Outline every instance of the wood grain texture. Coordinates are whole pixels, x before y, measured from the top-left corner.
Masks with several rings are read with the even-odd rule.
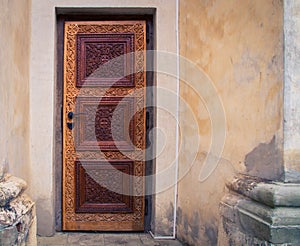
[[[86,150],[99,150],[99,148],[104,151],[107,150],[133,150],[134,138],[135,133],[134,128],[135,119],[134,114],[134,97],[125,97],[125,98],[116,96],[110,97],[82,97],[82,96],[76,99],[76,112],[80,112],[79,117],[75,118],[75,147],[77,151]],[[129,117],[133,115],[133,119]]]
[[[63,230],[131,231],[144,230],[144,181],[145,165],[143,159],[145,144],[145,88],[146,84],[145,73],[146,56],[145,58],[146,42],[145,21],[101,21],[97,22],[66,22],[64,37],[64,91],[63,114],[63,224]],[[108,180],[111,174],[111,180],[118,180],[115,175],[126,173],[139,177],[130,183],[130,179],[119,179],[121,183],[113,185],[124,192],[130,191],[137,196],[126,197],[110,191],[103,195],[104,190],[92,173],[97,171]],[[125,59],[122,64],[116,63],[118,69],[110,68],[116,75],[106,71],[96,71],[110,59],[115,59],[120,53],[138,51],[131,60]],[[120,120],[119,134],[112,139],[111,118],[112,113],[116,113]],[[109,172],[107,168],[107,162],[113,163],[119,172]],[[130,110],[136,111],[133,120],[126,117],[130,114]],[[72,122],[75,126],[74,130],[67,129],[66,124]],[[87,107],[82,106],[84,102],[94,108],[88,112]],[[68,116],[68,112],[74,112],[75,116],[71,120]],[[124,147],[127,153],[122,153],[116,146]],[[83,163],[90,163],[89,168],[79,167]],[[130,76],[124,75],[128,73],[124,69],[136,72]],[[112,84],[110,80],[118,78],[118,83]],[[124,97],[138,90],[143,92]],[[121,108],[120,112],[114,112],[117,108]],[[136,148],[132,149],[131,140]],[[119,68],[123,69],[120,73]],[[132,163],[131,167],[128,163]]]
[[[75,171],[76,173],[76,213],[84,213],[82,212],[90,213],[104,212],[123,213],[133,213],[133,197],[125,194],[131,193],[133,184],[130,176],[133,175],[133,161],[127,160],[116,160],[108,162],[104,162],[92,160],[87,161],[76,161]]]
[[[135,37],[134,33],[113,33],[109,34],[101,33],[95,33],[91,34],[77,34],[77,75],[76,86],[116,86],[121,87],[134,86],[134,56],[125,55],[135,51],[134,46]]]

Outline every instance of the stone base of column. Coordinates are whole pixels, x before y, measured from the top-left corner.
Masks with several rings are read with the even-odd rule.
[[[219,245],[300,245],[300,184],[274,182],[253,177],[247,176],[240,176],[227,186],[229,190],[228,194],[222,200],[220,206],[221,217],[220,232],[221,230]]]
[[[32,246],[37,245],[36,236],[36,218],[35,205],[33,201],[25,194],[23,192],[26,188],[26,182],[21,179],[12,176],[7,173],[0,181],[0,245],[8,246],[17,245],[27,245]]]

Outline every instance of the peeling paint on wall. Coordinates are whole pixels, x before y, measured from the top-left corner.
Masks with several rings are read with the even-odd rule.
[[[179,207],[177,211],[178,217],[178,238],[189,245],[204,245],[213,246],[217,245],[218,235],[218,228],[216,222],[209,223],[209,221],[204,221],[204,219],[201,219],[199,211],[195,211],[190,215],[187,213],[181,211],[183,210]]]
[[[283,176],[283,158],[282,153],[277,146],[274,135],[272,139],[269,143],[261,143],[256,147],[252,151],[246,155],[245,160],[246,171],[251,175],[256,176],[267,179],[276,180],[280,180]]]
[[[199,138],[201,143],[195,163],[184,178],[179,182],[178,191],[178,222],[177,232],[180,239],[192,245],[216,245],[218,237],[223,237],[218,231],[219,215],[219,204],[226,191],[225,184],[237,173],[245,173],[249,175],[258,175],[263,178],[280,178],[282,174],[282,150],[283,128],[282,120],[283,76],[283,2],[279,0],[256,1],[248,0],[239,1],[235,0],[226,1],[218,0],[211,1],[201,0],[186,0],[180,2],[180,54],[193,62],[209,76],[222,101],[226,117],[226,141],[220,161],[216,170],[205,182],[199,182],[198,177],[199,171],[206,158],[205,153],[209,153],[213,130],[211,128],[210,115],[202,101],[195,98],[193,91],[182,83],[180,89],[180,96],[189,103],[197,119],[199,127]],[[181,128],[181,135],[187,146],[181,146],[181,153],[179,165],[180,172],[189,165],[191,152],[189,147],[193,142],[196,134],[183,107],[180,114]],[[195,224],[196,211],[199,216],[198,229]],[[196,83],[202,83],[200,79]]]
[[[165,208],[156,209],[156,214],[154,222],[153,220],[152,231],[154,231],[156,236],[160,236],[171,235],[173,234],[174,216],[174,207],[173,203],[170,202],[169,204],[170,205]]]

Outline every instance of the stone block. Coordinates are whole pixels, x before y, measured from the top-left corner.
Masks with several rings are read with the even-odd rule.
[[[255,177],[247,176],[240,176],[235,179],[231,183],[227,185],[229,189],[254,200],[271,207],[277,207],[281,206],[286,207],[300,207],[300,183],[283,183],[266,180]]]
[[[11,174],[6,174],[4,178],[0,183],[0,207],[3,207],[10,203],[10,201],[17,197],[21,192],[27,188],[27,185],[25,181],[21,179],[10,175]]]
[[[240,241],[241,245],[251,245],[254,239],[260,241],[260,245],[300,245],[300,203],[299,205],[300,190],[297,184],[273,183],[268,181],[266,182],[245,176],[244,179],[240,177],[236,179],[228,186],[231,192],[225,196],[221,202],[220,207],[222,225],[229,242],[236,242]],[[233,224],[235,229],[232,231]]]
[[[35,246],[37,242],[36,241],[36,231],[35,224],[32,222],[35,222],[34,212],[35,211],[31,210],[29,212],[20,218],[19,219],[16,224],[3,228],[0,229],[0,245],[3,246],[9,246],[22,245]]]
[[[16,226],[10,226],[3,229],[1,229],[0,232],[0,245],[5,246],[9,246],[16,245],[18,240],[18,231]]]
[[[2,166],[0,166],[0,245],[7,246],[17,246],[22,245],[35,246],[37,242],[36,241],[36,222],[35,209],[34,202],[25,194],[22,192],[28,187],[25,181],[21,179],[5,173],[5,168]]]
[[[36,229],[33,223],[35,222],[35,211],[34,204],[31,200],[26,194],[22,194],[13,200],[10,204],[5,207],[0,208],[0,245],[6,246],[17,245],[24,245],[30,235],[30,244],[26,245],[36,245]]]
[[[21,218],[31,210],[34,205],[32,201],[26,194],[22,194],[16,198],[8,205],[4,207],[0,207],[0,229],[4,228],[17,223],[19,220]]]

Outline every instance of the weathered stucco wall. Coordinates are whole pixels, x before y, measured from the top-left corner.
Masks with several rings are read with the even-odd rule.
[[[282,152],[283,132],[282,120],[283,70],[283,3],[279,0],[254,1],[250,0],[240,1],[235,0],[223,1],[187,0],[180,2],[180,54],[195,63],[203,73],[209,76],[211,82],[215,87],[215,91],[208,100],[206,96],[202,97],[206,92],[203,86],[201,91],[197,90],[197,83],[202,83],[203,78],[196,79],[186,66],[181,66],[181,77],[187,77],[186,82],[181,82],[180,95],[190,106],[190,112],[186,107],[181,105],[180,124],[181,137],[182,141],[179,170],[180,175],[191,165],[189,172],[180,180],[178,194],[177,234],[179,238],[193,245],[216,245],[218,240],[219,204],[225,192],[225,182],[231,179],[234,174],[240,172],[264,178],[278,180],[283,179],[283,156]],[[211,144],[216,141],[214,133],[217,129],[212,128],[218,118],[212,119],[210,110],[219,97],[222,102],[226,119],[226,139],[222,155],[213,157],[217,160],[220,156],[220,162],[214,172],[201,182],[199,178],[201,168],[206,162]],[[190,150],[198,128],[200,143],[199,152],[195,157],[195,161],[191,164],[190,160],[194,153]],[[198,126],[191,124],[191,114],[196,118]]]
[[[23,178],[28,182],[29,175],[30,171],[29,166],[29,70],[30,38],[30,0],[1,0],[0,3],[0,68],[0,110],[1,114],[0,129],[0,165],[7,165],[10,173]]]
[[[300,182],[300,126],[299,122],[300,116],[300,101],[299,97],[300,93],[300,68],[299,70],[300,62],[300,2],[296,0],[285,0],[285,9],[284,18],[285,22],[284,26],[285,36],[285,83],[284,94],[285,92],[284,101],[284,133],[285,137],[284,142],[284,151],[285,173],[285,180],[289,182]]]

